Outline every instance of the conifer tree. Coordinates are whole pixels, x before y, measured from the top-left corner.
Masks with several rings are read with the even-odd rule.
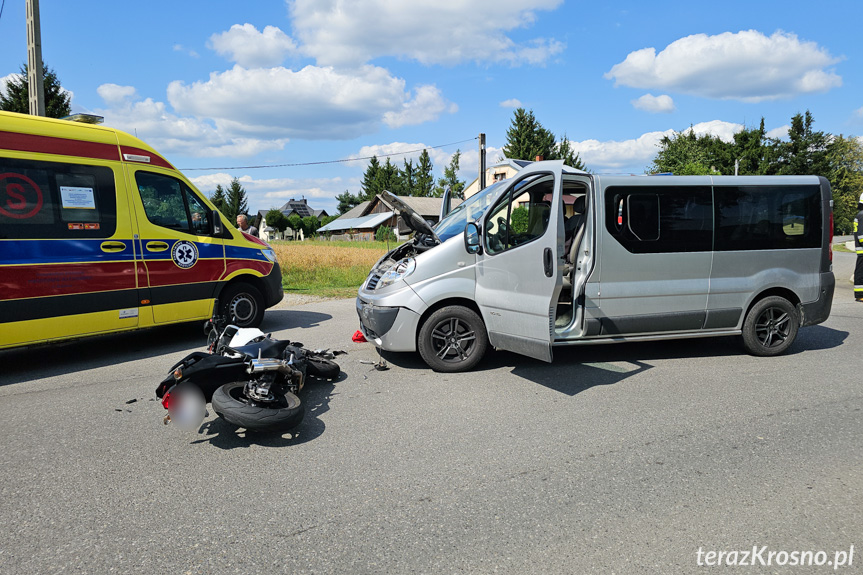
[[[26,63],[21,66],[19,75],[13,75],[7,82],[5,91],[0,91],[0,110],[20,113],[29,114],[29,96],[28,67]],[[46,117],[59,118],[70,115],[71,111],[71,97],[69,93],[63,90],[59,80],[55,72],[43,63],[43,79]]]
[[[416,171],[416,196],[429,197],[433,195],[434,183],[434,177],[432,173],[433,165],[427,150],[424,149],[421,153]]]

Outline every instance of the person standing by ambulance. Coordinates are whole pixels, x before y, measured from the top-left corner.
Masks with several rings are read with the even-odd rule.
[[[853,222],[853,229],[855,249],[857,256],[854,277],[854,296],[856,301],[863,301],[863,229],[860,228],[863,223],[863,194],[861,194],[858,204],[858,212]]]

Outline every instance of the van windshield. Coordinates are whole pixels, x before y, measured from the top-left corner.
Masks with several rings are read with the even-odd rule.
[[[505,187],[506,180],[502,180],[486,188],[482,191],[472,196],[456,207],[442,220],[433,229],[442,242],[462,233],[467,223],[478,220],[489,206],[498,198]]]

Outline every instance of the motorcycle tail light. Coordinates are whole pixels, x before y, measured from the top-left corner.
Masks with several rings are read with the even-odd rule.
[[[163,406],[166,410],[170,410],[173,400],[171,393],[172,392],[166,392],[161,401],[161,402]]]

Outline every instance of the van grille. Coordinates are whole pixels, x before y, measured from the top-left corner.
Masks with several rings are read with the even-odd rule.
[[[379,274],[372,274],[367,281],[366,288],[368,291],[372,291],[376,288],[379,281],[381,277]]]

